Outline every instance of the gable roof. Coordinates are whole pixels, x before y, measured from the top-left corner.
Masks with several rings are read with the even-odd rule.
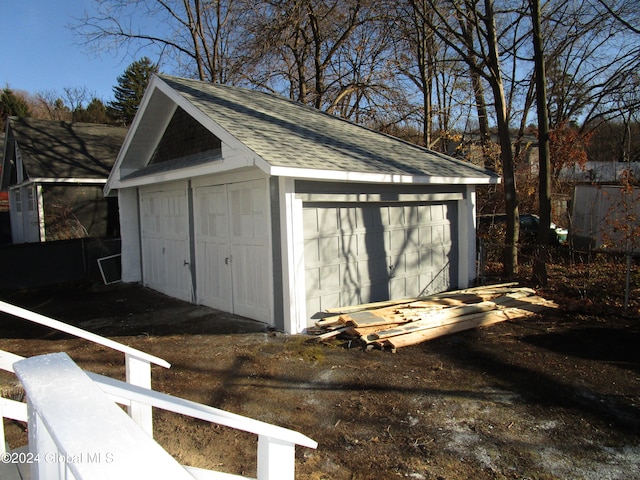
[[[272,175],[319,179],[392,182],[487,184],[499,182],[497,175],[470,163],[456,159],[371,130],[340,118],[276,95],[242,88],[162,75],[152,78],[138,115],[144,117],[147,109],[153,110],[154,90],[159,90],[217,134],[223,136],[222,141],[235,143],[234,147],[243,149],[249,156],[253,156],[253,164]],[[131,129],[147,127],[142,120],[136,118]],[[134,148],[133,139],[122,149]],[[115,170],[126,160],[119,158]],[[146,167],[138,164],[137,169]]]
[[[26,175],[30,180],[43,179],[86,179],[105,180],[111,171],[127,132],[126,128],[108,125],[76,122],[72,123],[60,121],[27,118],[9,117],[7,129],[7,147],[6,155],[11,156],[10,149],[18,145]],[[14,160],[5,156],[3,168],[12,167],[6,163]],[[3,178],[3,187],[6,187],[6,178]]]

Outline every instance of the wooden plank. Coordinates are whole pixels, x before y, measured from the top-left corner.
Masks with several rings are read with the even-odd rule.
[[[389,324],[390,323],[400,323],[408,321],[410,320],[401,314],[397,314],[395,309],[381,309],[379,310],[370,310],[359,312],[355,312],[348,315],[342,315],[341,318],[343,323],[357,327]]]
[[[318,341],[322,341],[340,335],[340,334],[352,329],[353,327],[349,326],[345,326],[345,327],[335,329],[316,336],[314,338]]]
[[[346,314],[358,311],[390,307],[392,306],[419,301],[425,301],[434,299],[451,298],[459,295],[470,294],[476,294],[480,292],[487,292],[506,293],[515,289],[520,288],[517,282],[510,282],[500,284],[474,287],[424,296],[407,298],[402,299],[368,303],[364,304],[331,308],[324,310],[328,313],[341,314]]]
[[[379,331],[385,330],[391,328],[393,328],[403,324],[397,323],[399,324],[393,324],[379,325],[360,327],[352,327],[350,332],[359,337],[367,336]]]
[[[504,301],[496,302],[502,307],[506,307],[510,308],[515,307],[523,309],[533,309],[529,311],[533,311],[538,312],[548,308],[554,309],[559,307],[555,302],[550,301],[538,296],[529,296],[524,298],[510,299],[505,299]]]
[[[342,323],[340,319],[340,315],[336,315],[332,316],[329,316],[315,322],[315,325],[319,327],[324,327],[338,325]]]
[[[483,326],[486,326],[528,315],[534,315],[531,312],[523,311],[518,312],[519,309],[505,309],[472,315],[470,319],[463,316],[463,320],[453,323],[433,328],[384,339],[384,343],[394,348],[412,345],[436,338],[446,335]]]
[[[400,305],[374,310],[368,310],[340,316],[343,323],[353,325],[357,327],[380,325],[391,323],[399,323],[426,320],[431,317],[435,320],[441,318],[448,318],[460,316],[475,312],[496,308],[496,304],[505,303],[531,295],[532,289],[522,289],[504,295],[491,301],[482,301],[469,304],[465,303],[445,308],[439,308],[423,301]]]
[[[366,340],[372,341],[378,339],[386,338],[394,336],[441,326],[455,322],[458,317],[495,310],[497,305],[493,302],[482,302],[475,304],[449,308],[441,311],[435,314],[427,315],[421,319],[413,322],[390,329],[371,334]]]

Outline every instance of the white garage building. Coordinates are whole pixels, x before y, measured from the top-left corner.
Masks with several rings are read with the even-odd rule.
[[[106,195],[118,195],[122,238],[122,269],[124,282],[138,282],[168,295],[254,319],[291,333],[302,332],[313,323],[312,316],[327,308],[395,298],[410,297],[467,286],[475,274],[475,186],[498,182],[498,177],[469,163],[463,162],[370,130],[275,95],[168,76],[153,77],[105,187]]]

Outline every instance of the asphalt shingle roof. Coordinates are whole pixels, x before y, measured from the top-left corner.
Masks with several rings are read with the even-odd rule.
[[[23,163],[29,178],[73,178],[106,179],[116,159],[127,132],[126,128],[99,124],[83,123],[75,123],[27,118],[9,117],[10,130],[20,149]]]
[[[470,163],[447,156],[371,130],[277,95],[230,86],[213,84],[195,80],[159,75],[160,79],[181,95],[202,112],[272,166],[394,175],[404,175],[449,178],[480,178],[485,179],[495,175]]]

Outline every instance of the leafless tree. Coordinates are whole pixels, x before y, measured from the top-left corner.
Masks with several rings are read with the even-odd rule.
[[[512,276],[516,271],[518,262],[517,257],[517,243],[519,234],[518,207],[514,170],[514,163],[510,125],[509,101],[505,88],[505,76],[502,64],[502,57],[504,53],[500,48],[499,42],[514,20],[508,15],[516,11],[512,9],[496,12],[494,0],[479,0],[447,1],[427,0],[438,21],[438,27],[434,26],[433,32],[445,43],[458,54],[461,59],[489,85],[493,98],[493,108],[497,125],[504,190],[507,219],[504,255],[504,271],[507,276]],[[446,9],[439,8],[443,3],[447,5]],[[425,22],[429,21],[428,16],[422,16]],[[502,30],[498,30],[498,24],[502,25]],[[416,0],[410,0],[415,4]]]
[[[369,93],[381,90],[383,86],[380,80],[384,74],[384,52],[386,48],[384,37],[377,29],[384,28],[383,24],[375,21],[376,12],[370,0],[303,0],[295,2],[282,2],[273,0],[256,3],[252,11],[252,23],[246,27],[248,32],[243,48],[249,68],[245,73],[247,81],[252,85],[283,93],[300,102],[350,118],[356,117],[363,104],[370,102]]]
[[[574,0],[569,2],[558,0],[550,0],[544,6],[542,12],[542,27],[545,31],[545,48],[548,66],[547,74],[549,101],[550,124],[552,128],[571,122],[578,124],[582,130],[594,129],[603,123],[626,113],[619,110],[619,99],[627,91],[628,78],[636,73],[640,67],[640,33],[633,24],[637,25],[640,20],[640,8],[636,1],[624,0],[603,1],[599,0]],[[638,104],[629,107],[638,108]]]
[[[35,96],[35,100],[37,104],[39,112],[43,112],[39,116],[46,119],[69,121],[71,120],[71,111],[62,98],[58,93],[52,90],[38,92]]]
[[[539,207],[540,221],[537,236],[539,250],[534,262],[533,277],[534,283],[546,285],[548,280],[546,265],[547,247],[550,242],[551,202],[551,179],[549,121],[547,105],[546,78],[546,68],[541,23],[541,10],[539,0],[530,0],[530,8],[533,31],[533,42],[535,69],[535,84],[538,125],[539,162]]]
[[[233,81],[238,71],[234,48],[238,41],[235,35],[235,25],[242,15],[241,0],[183,0],[94,0],[95,13],[78,19],[71,26],[82,40],[83,45],[99,52],[106,51],[124,52],[127,57],[138,58],[140,50],[156,49],[158,59],[163,58],[166,63],[173,63],[173,68],[186,75],[213,82],[228,83]]]

